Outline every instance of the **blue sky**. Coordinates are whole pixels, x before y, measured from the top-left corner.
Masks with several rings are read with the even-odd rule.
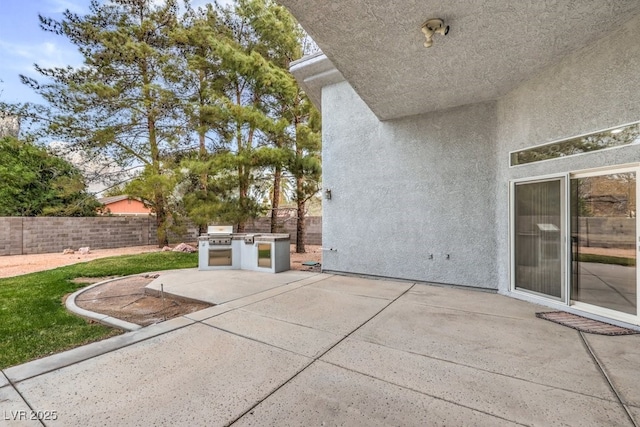
[[[0,57],[0,101],[9,103],[24,102],[40,102],[39,96],[20,82],[19,74],[37,78],[38,74],[34,70],[33,64],[36,63],[43,67],[64,66],[70,65],[75,66],[82,64],[82,59],[74,47],[63,37],[43,31],[39,26],[38,14],[57,19],[61,19],[63,10],[68,9],[79,14],[88,13],[90,0],[0,0]],[[205,4],[208,0],[191,0],[192,5],[196,7]]]

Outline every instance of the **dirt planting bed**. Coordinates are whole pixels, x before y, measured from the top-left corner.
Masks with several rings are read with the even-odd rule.
[[[157,277],[156,274],[142,276],[132,276],[108,281],[81,293],[75,300],[76,304],[81,308],[113,317],[132,323],[145,326],[197,311],[212,305],[200,302],[187,301],[170,297],[156,298],[145,293],[145,287]],[[78,278],[76,282],[83,283],[83,278]],[[91,281],[95,281],[92,277]]]

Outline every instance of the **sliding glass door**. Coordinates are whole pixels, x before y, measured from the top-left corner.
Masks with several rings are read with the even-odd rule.
[[[639,167],[633,166],[588,171],[547,179],[513,182],[511,194],[512,204],[511,238],[512,254],[511,273],[513,290],[535,295],[567,304],[584,311],[640,325],[638,310],[640,296],[637,263],[637,256],[640,245],[640,230],[636,216],[638,191],[636,183]]]
[[[575,305],[586,304],[593,307],[631,315],[637,315],[638,284],[636,267],[638,234],[636,223],[636,169],[626,169],[613,172],[594,174],[573,174],[570,181],[571,199],[572,272],[571,300]]]
[[[515,183],[513,191],[513,258],[514,263],[513,276],[515,289],[527,291],[556,299],[564,299],[565,249],[563,244],[565,232],[565,178],[559,178],[553,179],[530,182]]]

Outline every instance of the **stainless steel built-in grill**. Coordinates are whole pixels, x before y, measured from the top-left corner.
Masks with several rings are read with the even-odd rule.
[[[275,234],[267,233],[263,234],[233,233],[233,226],[209,226],[207,234],[199,237],[199,270],[231,269],[241,269],[276,273],[290,269],[290,258],[289,254],[290,244],[289,234]]]
[[[231,267],[233,266],[233,253],[232,240],[233,226],[208,226],[207,239],[200,242],[201,249],[200,247],[201,258],[204,253],[206,259],[206,266],[217,266],[222,267],[226,266]],[[202,258],[199,263],[202,264]]]
[[[221,237],[217,236],[213,237],[209,234],[209,239],[208,241],[210,246],[229,245],[231,244],[231,236],[225,236]]]

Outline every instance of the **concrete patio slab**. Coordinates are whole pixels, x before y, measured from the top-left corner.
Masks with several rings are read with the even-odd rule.
[[[0,387],[3,387],[9,384],[9,382],[4,373],[0,371]]]
[[[525,319],[483,314],[455,309],[426,306],[405,300],[406,295],[354,334],[356,338],[386,346],[464,365],[541,384],[596,396],[609,396],[610,390],[602,381],[602,376],[583,344],[577,331],[534,317]],[[494,295],[494,306],[508,303],[504,297]],[[459,303],[452,296],[452,307]]]
[[[194,321],[200,322],[205,320],[222,314],[235,309],[237,309],[228,303],[226,304],[218,305],[210,307],[206,309],[201,310],[191,313],[185,314],[184,317]]]
[[[332,276],[324,274],[312,274],[312,275],[304,279],[273,288],[262,291],[240,298],[203,310],[185,315],[187,317],[196,321],[201,321],[235,309],[268,299],[274,296],[282,294],[319,281],[325,280]]]
[[[229,312],[205,321],[206,324],[237,334],[244,336],[284,349],[309,357],[316,357],[337,343],[343,336],[330,333],[319,330],[282,321],[259,315],[241,309]]]
[[[446,402],[421,393],[322,362],[316,362],[287,384],[275,395],[270,397],[234,424],[238,426],[325,425],[364,426],[394,425],[398,426],[415,425],[438,425],[449,426],[458,425],[481,426],[514,425],[506,420]]]
[[[573,330],[535,317],[538,306],[489,293],[422,285],[406,290],[409,284],[320,274],[254,293],[190,315],[205,321],[181,317],[57,355],[6,369],[0,379],[0,410],[20,410],[26,405],[37,410],[58,411],[59,419],[46,426],[123,425],[227,425],[237,420],[239,425],[382,425],[597,425],[634,425],[631,416],[640,417],[636,384],[640,383],[638,336],[611,337],[583,335]],[[613,382],[609,383],[592,358],[585,342],[591,347]],[[630,405],[620,405],[613,388]]]
[[[194,269],[175,271],[162,274],[146,287],[159,293],[162,284],[166,293],[215,304],[220,304],[312,277],[318,273],[312,273],[296,271],[288,271],[276,274],[238,270],[201,271]]]
[[[550,311],[547,307],[541,306],[500,295],[493,292],[458,288],[447,286],[427,284],[416,284],[403,299],[417,303],[437,307],[442,307],[480,313],[525,319],[529,319],[539,311]]]
[[[13,387],[9,386],[0,387],[0,425],[8,427],[28,427],[33,426],[42,427],[42,424],[38,421],[37,416],[46,414],[32,413],[31,409],[16,391]],[[59,414],[47,414],[53,417]]]
[[[640,385],[638,381],[638,371],[640,367],[640,335],[620,336],[608,336],[589,334],[584,333],[584,337],[600,362],[605,365],[607,374],[614,385],[624,403],[638,407],[640,407]]]
[[[431,358],[353,339],[348,337],[341,345],[323,356],[321,360],[432,396],[442,400],[526,425],[626,425],[629,421],[627,415],[611,391],[600,396],[588,396],[584,394],[565,390],[461,365],[450,361]]]
[[[340,335],[346,335],[388,305],[390,301],[381,299],[347,294],[308,287],[303,287],[290,292],[278,295],[268,300],[245,306],[244,310],[267,317],[313,328]]]
[[[34,408],[60,408],[60,418],[47,425],[86,426],[106,423],[121,426],[146,425],[173,425],[206,426],[226,424],[241,415],[248,405],[257,403],[308,364],[310,359],[230,334],[202,324],[195,324],[102,356],[38,377],[21,382],[17,386]]]
[[[14,383],[74,364],[97,356],[111,352],[130,345],[189,325],[195,323],[191,320],[183,317],[179,317],[164,322],[121,335],[75,348],[70,350],[13,367],[4,370],[5,375]]]
[[[633,407],[628,407],[628,409],[630,413],[633,418],[636,425],[640,425],[640,409],[639,407],[635,407],[631,406]]]
[[[375,286],[372,286],[372,279],[368,279],[356,277],[338,276],[332,276],[332,277],[312,285],[311,287],[326,290],[332,290],[354,295],[380,298],[389,300],[394,299],[413,286],[412,283],[398,281],[384,280],[375,280]]]

